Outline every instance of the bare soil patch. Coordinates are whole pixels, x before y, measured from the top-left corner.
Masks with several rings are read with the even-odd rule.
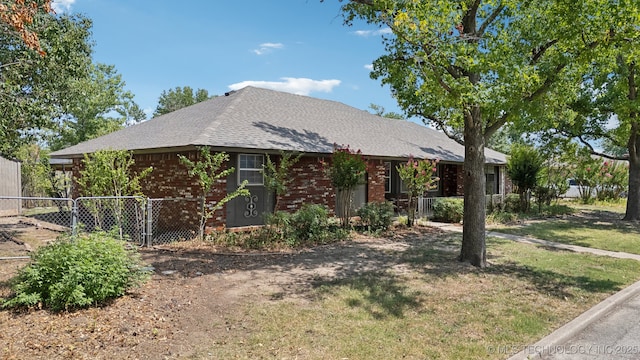
[[[140,250],[146,263],[154,267],[155,273],[148,283],[102,308],[92,308],[72,312],[54,313],[45,310],[24,312],[0,311],[0,359],[168,359],[193,357],[210,348],[212,344],[225,342],[248,336],[251,331],[243,321],[243,309],[252,302],[269,301],[308,301],[314,282],[318,279],[332,279],[397,265],[398,252],[410,248],[412,243],[428,241],[443,233],[439,230],[422,228],[414,230],[405,230],[384,238],[358,236],[351,241],[312,248],[297,252],[269,253],[219,253],[216,248],[191,246],[144,248]],[[8,296],[10,292],[8,281],[26,261],[0,261],[0,296]],[[34,227],[18,227],[6,231],[25,231],[21,236],[37,236],[41,230]],[[0,242],[0,251],[8,251],[11,242]]]

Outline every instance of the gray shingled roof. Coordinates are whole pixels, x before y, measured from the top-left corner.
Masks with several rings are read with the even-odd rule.
[[[209,146],[213,148],[264,150],[290,150],[308,153],[332,153],[334,144],[349,145],[353,149],[360,149],[365,155],[394,158],[405,158],[411,155],[418,158],[437,158],[444,161],[464,162],[464,147],[440,132],[412,122],[384,118],[337,102],[253,87],[246,87],[240,90],[199,103],[155,118],[140,124],[54,152],[50,156],[59,158],[74,157],[106,148],[156,152],[168,148],[181,148],[197,146]],[[486,162],[500,164],[507,162],[504,154],[488,149],[486,153]]]

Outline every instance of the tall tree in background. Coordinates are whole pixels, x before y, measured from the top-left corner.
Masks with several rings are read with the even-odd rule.
[[[369,110],[370,108],[374,114],[383,117],[393,119],[403,120],[405,119],[403,115],[395,112],[386,112],[384,107],[376,104],[371,103],[369,106]]]
[[[569,140],[577,140],[594,155],[613,160],[628,160],[628,196],[624,220],[635,221],[640,220],[640,98],[638,92],[640,84],[640,30],[637,25],[640,21],[640,5],[635,2],[618,13],[615,24],[610,31],[611,42],[599,54],[598,60],[593,62],[586,75],[581,88],[581,96],[572,104],[569,111],[564,111],[546,131],[545,137],[549,138],[559,135]],[[598,149],[594,144],[602,144],[602,149]]]
[[[11,157],[22,144],[32,142],[37,134],[38,129],[53,127],[52,120],[61,116],[71,94],[71,83],[88,76],[88,67],[91,63],[91,50],[90,35],[91,21],[82,17],[65,15],[58,17],[51,14],[45,14],[38,17],[40,29],[39,44],[47,54],[43,56],[10,32],[0,32],[0,115],[0,152]]]
[[[131,111],[135,112],[140,109],[133,101],[133,94],[124,89],[125,83],[112,65],[98,64],[90,65],[90,72],[88,77],[78,79],[70,84],[70,98],[60,121],[60,126],[55,137],[50,140],[50,149],[55,150],[70,146],[117,130],[123,127]],[[138,113],[132,116],[140,116]]]
[[[164,92],[160,95],[159,102],[153,115],[154,117],[169,113],[174,111],[206,100],[210,98],[207,90],[203,89],[197,89],[195,93],[191,87],[187,86],[183,87],[177,87]]]
[[[81,16],[41,14],[37,18],[39,33],[39,43],[45,54],[41,54],[34,50],[19,37],[9,31],[0,32],[0,121],[0,153],[13,157],[21,145],[38,141],[42,144],[48,144],[55,149],[74,144],[120,128],[125,121],[133,122],[145,118],[144,114],[133,101],[133,94],[124,90],[124,83],[113,66],[92,63],[91,19]]]
[[[482,268],[486,265],[485,226],[485,192],[484,151],[487,140],[503,125],[526,116],[533,117],[548,104],[560,103],[577,87],[582,69],[593,57],[593,51],[608,38],[610,25],[609,12],[619,13],[621,4],[600,0],[587,0],[579,2],[544,0],[535,2],[478,0],[431,0],[423,1],[353,0],[342,6],[347,25],[358,19],[391,29],[392,34],[383,37],[386,54],[375,60],[371,77],[382,79],[383,85],[389,85],[393,94],[408,117],[419,117],[465,144],[464,177],[464,224],[460,260]]]

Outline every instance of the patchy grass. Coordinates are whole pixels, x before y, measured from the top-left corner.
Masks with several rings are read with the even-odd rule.
[[[611,206],[575,205],[577,212],[575,216],[566,216],[562,218],[554,218],[543,221],[532,221],[523,226],[503,225],[491,226],[491,230],[512,234],[526,236],[568,244],[614,251],[640,254],[640,224],[632,222],[621,222],[625,209],[623,205],[615,204]]]
[[[372,358],[407,359],[472,359],[505,358],[543,337],[605,298],[640,278],[640,263],[632,260],[623,260],[549,249],[492,238],[488,242],[488,254],[491,266],[486,269],[477,269],[456,260],[460,234],[442,234],[437,238],[414,243],[410,248],[389,253],[385,266],[377,270],[335,278],[317,278],[305,298],[288,299],[280,295],[267,302],[253,302],[245,307],[241,321],[247,331],[241,336],[217,343],[203,354],[220,358],[368,359]]]

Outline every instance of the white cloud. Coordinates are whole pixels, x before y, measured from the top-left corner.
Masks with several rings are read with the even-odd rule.
[[[386,27],[381,29],[375,30],[358,30],[354,32],[357,35],[363,37],[367,37],[380,35],[384,35],[391,34],[392,32],[391,28]]]
[[[54,11],[58,14],[61,14],[70,10],[71,10],[71,6],[75,3],[75,0],[53,0],[52,3],[52,7]]]
[[[253,52],[258,55],[262,55],[266,53],[268,53],[274,50],[275,49],[281,49],[285,46],[281,43],[262,43],[264,44],[260,44],[258,49],[254,49]]]
[[[370,71],[374,70],[373,69],[373,64],[367,64],[363,66],[365,67],[364,68]]]
[[[312,92],[324,92],[328,93],[332,91],[334,87],[340,85],[341,81],[333,79],[331,80],[316,80],[305,78],[296,78],[284,77],[279,81],[256,81],[250,80],[228,85],[229,89],[236,90],[249,86],[263,88],[292,93],[300,95],[308,95]]]

